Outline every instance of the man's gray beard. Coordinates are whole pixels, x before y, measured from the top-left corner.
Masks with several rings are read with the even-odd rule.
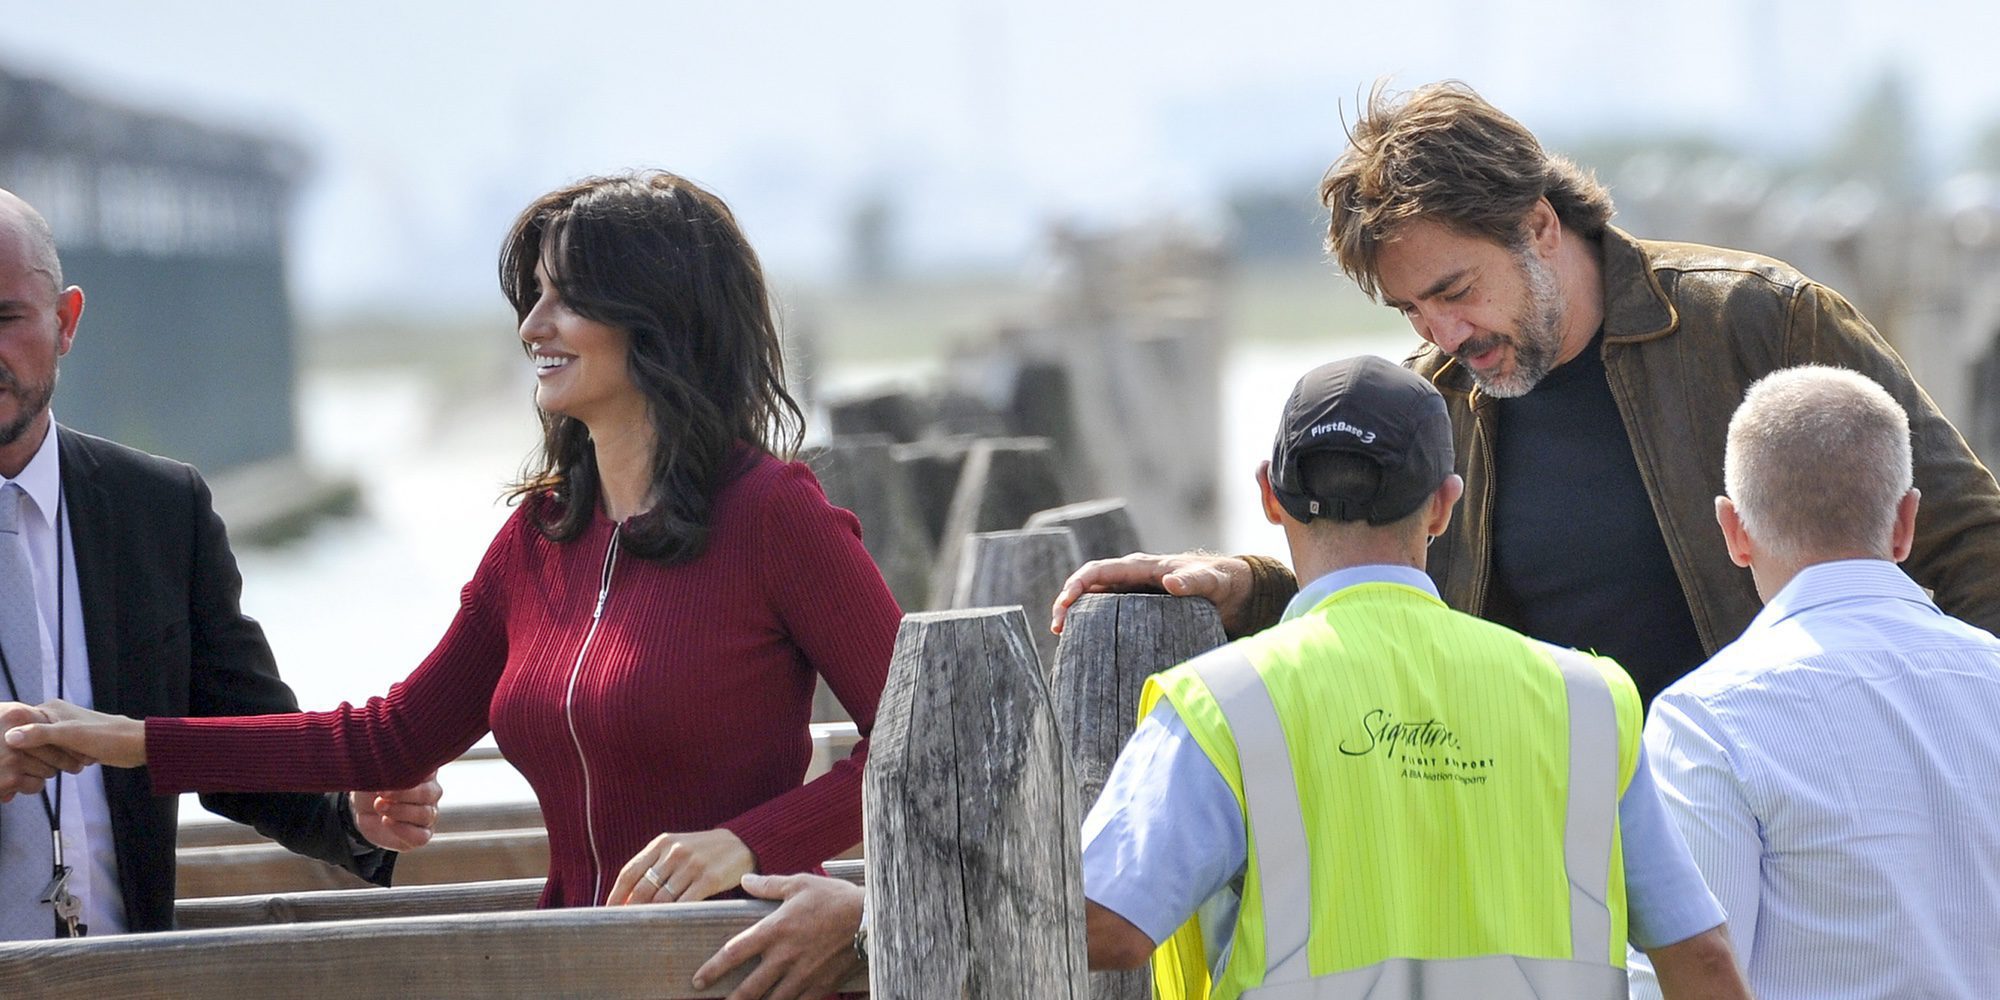
[[[48,383],[34,386],[26,386],[10,371],[0,367],[0,385],[23,401],[23,406],[14,419],[0,426],[0,448],[16,442],[49,406],[59,372],[53,373]]]
[[[1514,398],[1527,394],[1556,367],[1561,345],[1561,331],[1564,307],[1553,271],[1525,248],[1514,250],[1513,255],[1526,283],[1529,299],[1515,321],[1516,331],[1513,339],[1514,365],[1512,372],[1489,380],[1473,370],[1474,377],[1488,395],[1498,398]]]

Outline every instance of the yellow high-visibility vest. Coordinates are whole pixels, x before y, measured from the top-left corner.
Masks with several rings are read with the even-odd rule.
[[[1216,969],[1208,966],[1197,916],[1154,954],[1156,994],[1166,1000],[1292,1000],[1410,996],[1624,998],[1626,908],[1616,806],[1636,767],[1642,707],[1630,678],[1611,660],[1555,647],[1451,609],[1421,590],[1395,583],[1367,583],[1341,589],[1298,618],[1155,675],[1140,696],[1141,718],[1165,696],[1234,792],[1247,821],[1248,863],[1233,933]]]

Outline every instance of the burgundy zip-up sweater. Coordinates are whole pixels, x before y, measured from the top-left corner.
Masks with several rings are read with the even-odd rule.
[[[543,538],[530,521],[531,499],[507,521],[482,560],[443,639],[416,671],[382,697],[330,711],[255,717],[146,720],[148,766],[155,792],[401,788],[462,753],[488,731],[538,794],[552,855],[542,906],[601,904],[621,867],[660,833],[727,828],[749,846],[762,873],[804,872],[861,841],[861,768],[901,614],[863,547],[854,515],[829,503],[807,467],[762,456],[714,499],[710,540],[700,557],[671,567],[613,550],[614,524],[600,514],[578,539],[558,545]],[[825,677],[865,737],[850,757],[810,784],[801,784],[812,753],[808,726],[816,674]]]

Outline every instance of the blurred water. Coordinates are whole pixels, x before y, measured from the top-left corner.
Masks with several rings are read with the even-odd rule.
[[[361,481],[363,502],[358,515],[325,523],[305,538],[278,549],[239,549],[246,611],[263,623],[285,677],[307,709],[323,709],[380,694],[420,663],[449,624],[461,590],[509,508],[498,500],[502,484],[517,474],[538,435],[529,400],[531,378],[523,371],[483,390],[446,396],[414,372],[345,370],[305,374],[300,393],[303,444],[308,460],[325,469],[352,473]],[[1213,544],[1225,551],[1285,556],[1282,535],[1262,518],[1252,476],[1258,462],[1267,457],[1278,412],[1296,377],[1314,365],[1363,350],[1400,360],[1411,344],[1407,331],[1318,345],[1241,345],[1228,359],[1223,394],[1223,531]],[[503,763],[455,765],[446,771],[447,806],[531,798],[524,781]],[[921,380],[932,365],[913,363],[840,367],[825,372],[816,387],[824,395],[885,382]],[[196,823],[212,819],[190,801],[183,814]]]

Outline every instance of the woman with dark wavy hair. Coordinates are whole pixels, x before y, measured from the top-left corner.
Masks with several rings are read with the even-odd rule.
[[[547,826],[551,859],[543,906],[693,900],[734,889],[744,874],[805,872],[859,842],[865,739],[829,773],[801,785],[812,752],[808,726],[815,677],[823,677],[867,735],[901,615],[861,543],[855,517],[829,504],[809,470],[790,459],[802,435],[802,414],[784,387],[779,340],[759,262],[721,200],[671,173],[645,173],[586,180],[539,198],[518,217],[501,253],[500,276],[537,377],[536,400],[544,431],[539,460],[510,493],[519,503],[463,591],[460,610],[435,651],[385,697],[327,712],[231,719],[127,719],[51,705],[54,722],[25,732],[116,766],[149,766],[155,792],[401,788],[462,753],[489,730],[536,791]]]

